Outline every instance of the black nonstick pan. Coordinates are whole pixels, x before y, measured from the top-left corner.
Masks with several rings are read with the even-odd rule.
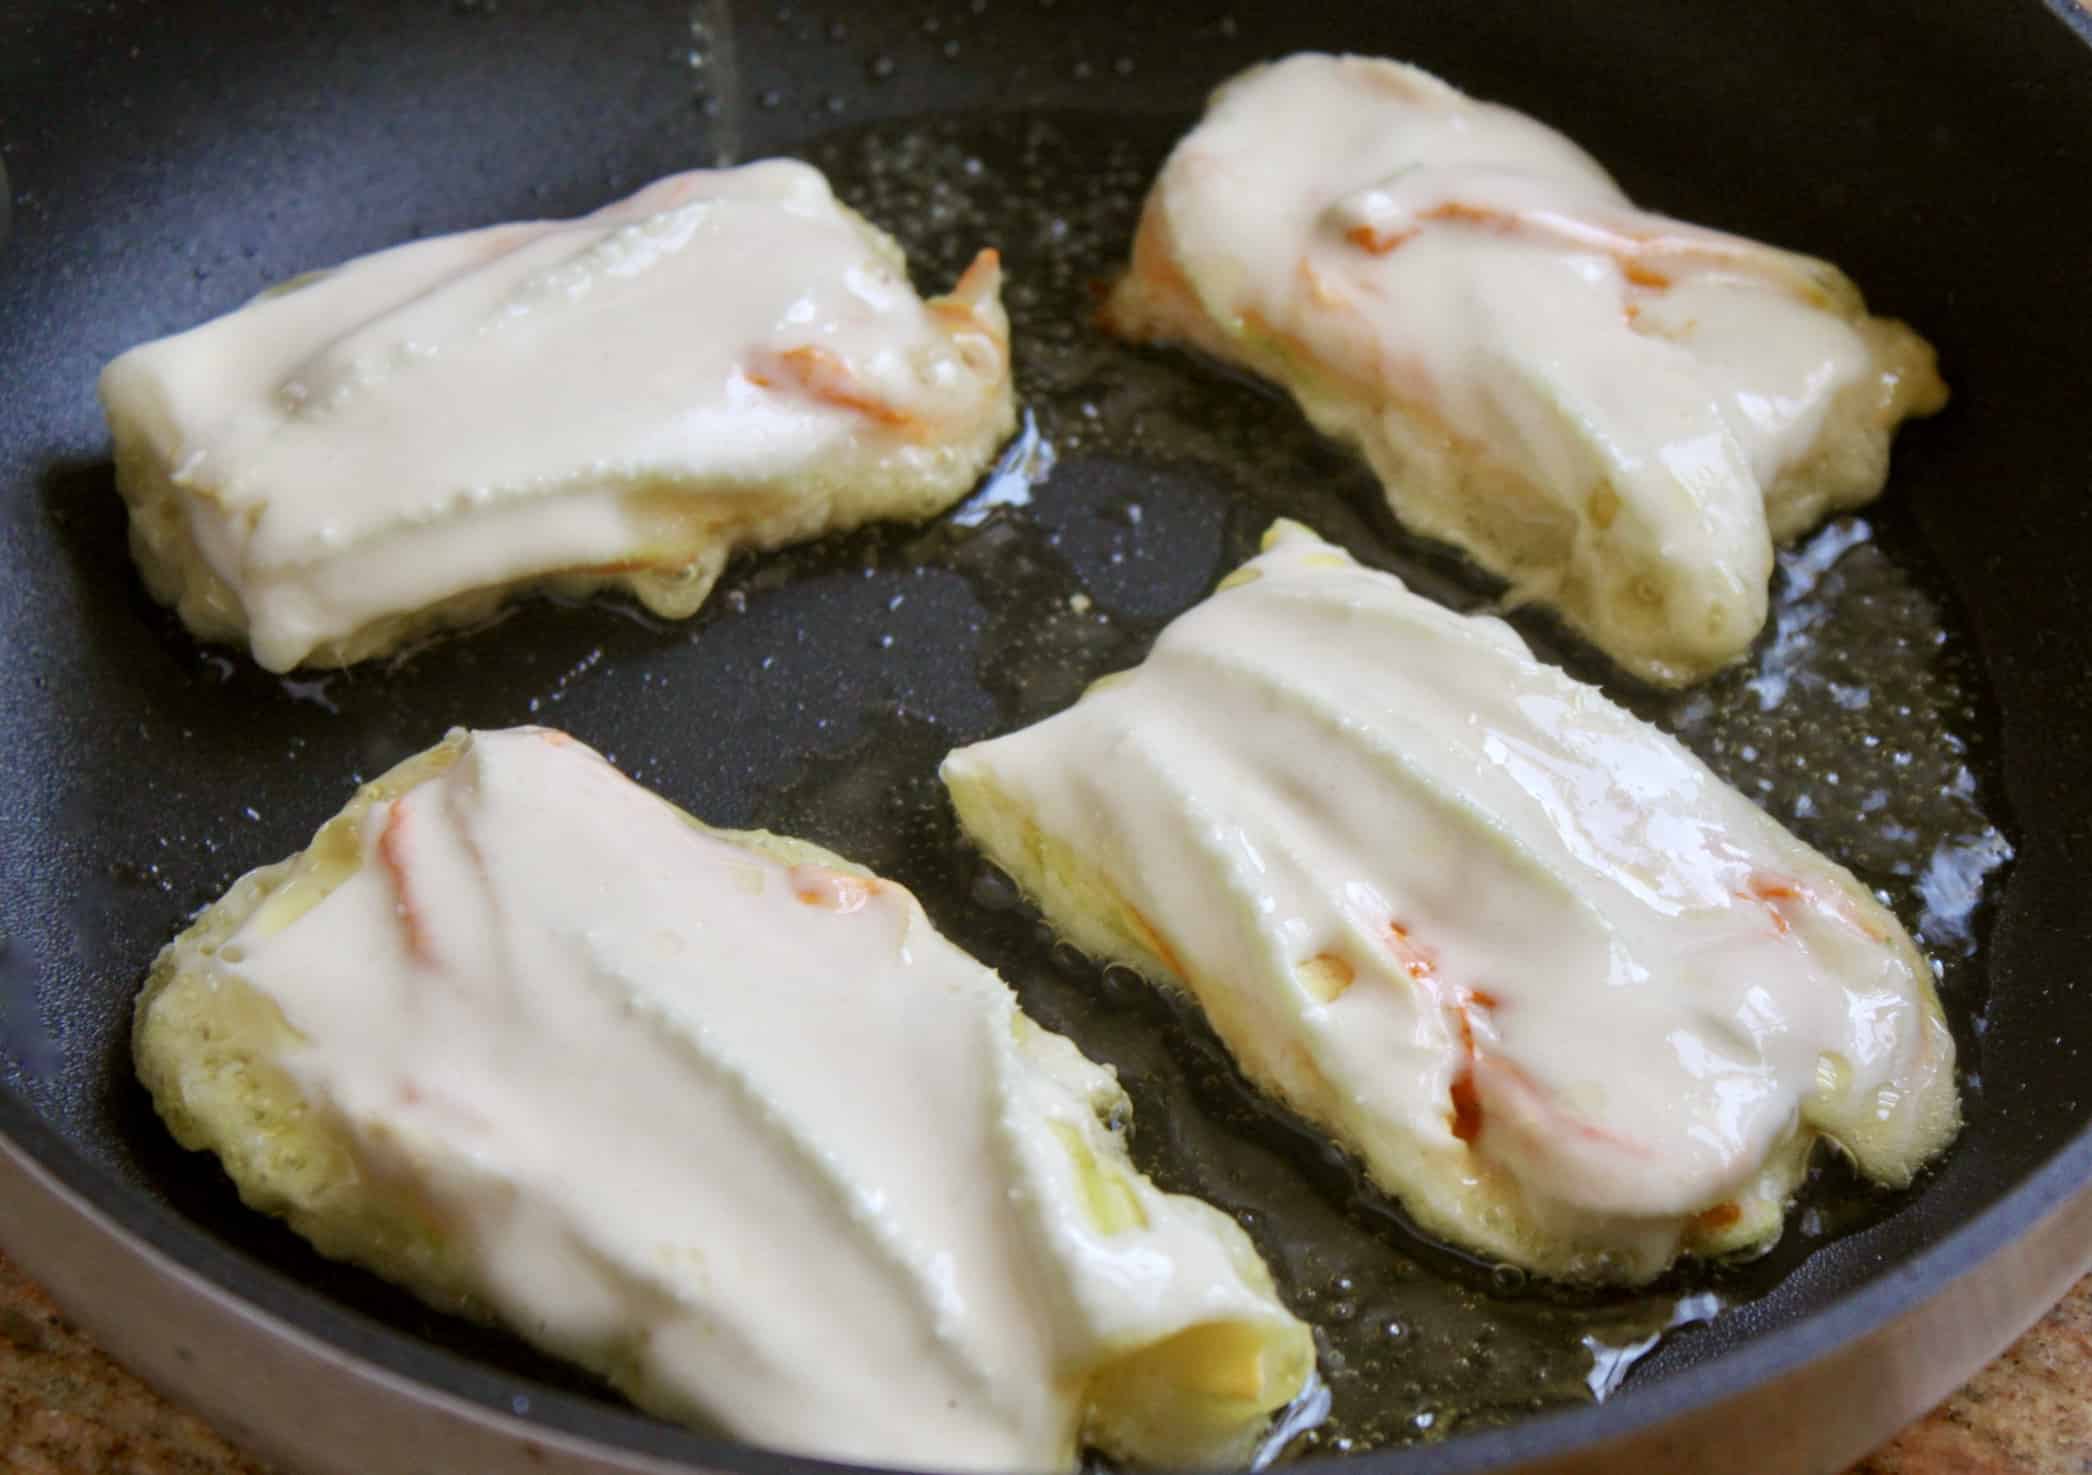
[[[299,849],[354,785],[456,725],[559,724],[713,823],[770,826],[833,844],[915,888],[941,926],[1005,973],[1038,1016],[1119,1067],[1136,1100],[1135,1154],[1166,1186],[1201,1191],[1243,1220],[1318,1333],[1334,1410],[1293,1452],[1379,1475],[1488,1470],[1798,1472],[1836,1470],[1995,1354],[2092,1262],[2092,906],[2092,403],[2092,22],[2068,0],[1536,5],[1431,0],[1352,5],[1014,0],[559,5],[532,0],[239,6],[121,1],[0,13],[0,154],[13,195],[0,290],[0,1242],[116,1351],[241,1437],[318,1472],[781,1471],[808,1465],[653,1421],[508,1338],[438,1316],[243,1210],[214,1163],[170,1144],[128,1071],[128,1005],[157,947],[241,871]],[[1783,560],[1775,624],[1748,667],[1683,698],[1632,689],[1542,617],[1517,616],[1536,646],[1677,730],[1731,780],[1890,896],[1937,960],[1966,1065],[1967,1131],[1910,1193],[1872,1195],[1825,1165],[1772,1256],[1754,1266],[1686,1269],[1644,1295],[1596,1296],[1535,1285],[1428,1245],[1311,1135],[1255,1103],[1204,1030],[1154,994],[1072,958],[960,843],[933,780],[944,750],[1054,711],[1096,675],[1128,664],[1283,512],[1462,609],[1498,593],[1459,561],[1402,536],[1363,471],[1311,435],[1288,404],[1184,358],[1111,344],[1089,326],[1094,286],[1125,248],[1145,181],[1212,85],[1251,61],[1309,48],[1398,55],[1569,131],[1649,206],[1829,257],[1938,344],[1955,403],[1901,438],[1888,496]],[[135,578],[92,386],[106,359],[309,268],[417,235],[592,208],[664,172],[775,153],[810,157],[939,284],[981,244],[1004,250],[1035,448],[1008,504],[736,566],[697,621],[667,626],[621,604],[540,602],[391,662],[282,680],[189,637]]]

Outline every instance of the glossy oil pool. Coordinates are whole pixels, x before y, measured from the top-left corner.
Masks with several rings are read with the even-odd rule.
[[[1831,1240],[1877,1221],[1901,1203],[1823,1162],[1773,1253],[1748,1266],[1687,1265],[1644,1293],[1596,1293],[1553,1287],[1431,1245],[1318,1134],[1255,1096],[1196,1013],[1123,970],[1099,970],[1061,944],[959,836],[934,773],[945,751],[1057,712],[1098,676],[1137,663],[1161,625],[1206,595],[1278,515],[1295,518],[1456,609],[1492,609],[1500,591],[1454,555],[1401,534],[1364,467],[1314,434],[1284,398],[1181,355],[1124,347],[1093,328],[1097,290],[1117,266],[1177,120],[1002,113],[834,130],[808,151],[846,201],[902,240],[919,288],[942,290],[982,245],[1002,250],[1027,435],[985,489],[956,513],[920,528],[880,528],[735,566],[696,621],[669,627],[611,601],[576,610],[527,602],[490,629],[449,637],[388,663],[277,682],[228,654],[195,647],[169,616],[119,607],[109,620],[159,619],[159,650],[188,673],[111,742],[149,772],[150,755],[178,742],[223,779],[206,802],[223,825],[134,831],[136,850],[108,860],[109,895],[81,898],[79,935],[173,928],[248,867],[278,859],[347,798],[349,784],[434,741],[448,724],[555,723],[600,747],[628,772],[717,825],[760,825],[829,844],[915,889],[940,928],[1003,973],[1035,1017],[1116,1067],[1134,1102],[1132,1153],[1163,1187],[1204,1196],[1238,1218],[1270,1262],[1289,1305],[1315,1327],[1329,1407],[1283,1453],[1399,1445],[1612,1394],[1665,1333],[1684,1343],[1699,1322],[1741,1309]],[[1633,687],[1540,614],[1511,616],[1536,649],[1678,735],[1728,780],[1883,894],[1934,960],[1959,1044],[1970,1112],[1981,1110],[1984,897],[2011,853],[1997,801],[1984,695],[1959,618],[1895,498],[1833,523],[1782,556],[1769,628],[1748,663],[1685,695]],[[167,1143],[140,1100],[125,1100],[140,1171],[171,1200],[258,1256],[388,1321],[538,1380],[593,1388],[504,1337],[452,1322],[304,1250],[286,1231],[239,1210],[225,1181]],[[121,542],[114,525],[79,532],[82,547]],[[712,47],[703,76],[723,79],[732,59]]]
[[[984,243],[1004,253],[1019,393],[1054,467],[1041,479],[1016,474],[1050,459],[1036,446],[1011,457],[1013,474],[949,525],[864,538],[865,557],[926,564],[965,577],[983,613],[974,674],[1004,732],[1060,710],[1094,677],[1136,663],[1157,631],[1248,555],[1273,517],[1293,517],[1457,609],[1494,609],[1498,588],[1451,553],[1403,535],[1363,466],[1315,434],[1284,398],[1188,357],[1116,344],[1092,326],[1098,292],[1122,260],[1143,194],[1175,131],[1069,114],[871,126],[830,136],[810,153],[847,201],[902,239],[920,288],[939,290]],[[1290,1306],[1315,1327],[1331,1407],[1288,1451],[1346,1451],[1441,1437],[1454,1429],[1611,1394],[1664,1330],[1688,1327],[1761,1293],[1826,1238],[1870,1222],[1895,1204],[1824,1155],[1778,1249],[1751,1266],[1686,1265],[1646,1293],[1589,1293],[1544,1286],[1424,1242],[1345,1155],[1250,1091],[1194,1010],[1120,969],[1098,970],[1052,937],[999,874],[966,853],[933,772],[957,735],[896,703],[870,719],[858,739],[767,798],[762,822],[833,843],[918,889],[939,925],[1005,974],[1035,1016],[1117,1067],[1135,1102],[1134,1156],[1165,1187],[1199,1194],[1235,1214],[1270,1261]],[[1679,736],[1722,776],[1880,892],[1932,958],[1962,1052],[1965,1096],[1979,1094],[1984,985],[1974,961],[1987,883],[2011,855],[1987,773],[1980,687],[1952,608],[1891,503],[1883,516],[1838,519],[1781,556],[1769,626],[1748,663],[1686,694],[1660,693],[1624,680],[1544,615],[1512,614],[1534,648]],[[790,576],[775,562],[748,575],[751,585]]]

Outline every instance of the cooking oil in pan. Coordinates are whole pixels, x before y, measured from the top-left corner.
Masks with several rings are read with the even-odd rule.
[[[985,243],[1002,250],[1028,440],[1005,465],[999,489],[927,532],[867,532],[842,559],[918,561],[965,577],[984,614],[974,679],[993,699],[998,732],[1059,711],[1095,676],[1136,663],[1159,628],[1249,552],[1273,516],[1294,516],[1455,608],[1488,607],[1494,591],[1455,557],[1402,535],[1363,468],[1318,438],[1284,399],[1186,357],[1118,345],[1092,326],[1097,290],[1117,266],[1175,123],[1065,115],[1007,115],[872,126],[831,135],[810,152],[846,200],[901,238],[922,286],[942,285]],[[1235,1215],[1269,1259],[1291,1306],[1315,1325],[1329,1409],[1291,1448],[1337,1452],[1441,1438],[1451,1431],[1611,1395],[1657,1344],[1762,1293],[1823,1240],[1874,1221],[1896,1204],[1826,1160],[1803,1195],[1780,1248],[1756,1266],[1685,1266],[1645,1293],[1591,1293],[1544,1285],[1429,1244],[1347,1156],[1249,1089],[1197,1012],[1120,969],[1097,969],[1055,939],[1001,876],[965,849],[934,776],[944,751],[967,739],[897,700],[863,716],[854,744],[806,763],[764,803],[761,822],[835,844],[915,888],[942,928],[1005,974],[1034,1015],[1117,1067],[1135,1102],[1134,1154],[1164,1187],[1198,1193]],[[1535,647],[1680,736],[1726,779],[1879,890],[1929,950],[1962,1046],[1969,1105],[1978,1110],[1983,982],[1974,960],[1986,881],[2012,852],[1993,817],[1976,673],[1912,537],[1888,517],[1841,519],[1781,556],[1769,631],[1751,662],[1683,695],[1629,687],[1542,615],[1513,616]],[[766,565],[761,582],[787,578],[796,559],[833,566],[833,548]]]
[[[1117,1068],[1134,1102],[1133,1153],[1163,1187],[1200,1194],[1237,1217],[1267,1257],[1291,1306],[1315,1326],[1327,1406],[1299,1409],[1291,1451],[1341,1452],[1419,1441],[1613,1394],[1658,1344],[1767,1291],[1815,1247],[1896,1207],[1828,1162],[1798,1204],[1780,1248],[1755,1266],[1684,1267],[1648,1292],[1595,1294],[1551,1286],[1432,1245],[1322,1137],[1250,1091],[1198,1013],[1121,969],[1097,969],[1054,938],[1004,878],[965,847],[934,774],[949,748],[1059,711],[1096,676],[1137,663],[1158,630],[1252,551],[1272,517],[1294,516],[1453,608],[1489,607],[1495,592],[1455,556],[1403,536],[1363,467],[1314,435],[1284,398],[1178,354],[1126,348],[1093,328],[1096,294],[1129,243],[1142,193],[1176,132],[1177,119],[1007,114],[837,131],[808,151],[846,200],[901,238],[922,287],[944,287],[984,243],[1003,251],[1025,431],[993,479],[955,514],[923,528],[880,528],[735,566],[695,623],[605,619],[591,632],[586,611],[503,613],[526,629],[448,638],[384,666],[275,683],[242,664],[203,654],[184,725],[263,701],[351,730],[362,778],[430,741],[429,712],[478,725],[550,720],[588,732],[610,709],[674,712],[673,731],[688,733],[679,652],[717,643],[719,622],[760,617],[759,602],[801,580],[876,574],[892,625],[848,632],[860,699],[826,692],[819,729],[839,736],[768,788],[751,813],[706,817],[759,824],[828,843],[914,888],[943,931],[1003,972],[1034,1016]],[[1513,617],[1536,648],[1678,734],[1728,780],[1883,893],[1933,956],[1961,1046],[1970,1111],[1981,1111],[1981,899],[2011,848],[1994,820],[1980,682],[1891,493],[1883,513],[1838,521],[1782,556],[1770,631],[1751,662],[1685,695],[1622,687],[1598,658],[1529,611]],[[620,764],[677,799],[674,752],[633,724]],[[962,584],[978,627],[961,638],[926,621],[913,589]],[[908,685],[930,648],[959,663],[966,702],[912,700]],[[723,89],[734,62],[700,7],[692,38],[694,85]],[[265,854],[203,835],[221,876],[182,900],[199,904]],[[448,1330],[477,1354],[559,1383],[563,1375],[511,1346]],[[292,766],[322,729],[293,723]],[[158,882],[146,867],[118,879],[129,892]],[[235,721],[223,742],[244,755],[248,733]],[[203,1210],[238,1212],[224,1189]],[[0,979],[24,960],[0,947]],[[187,1189],[186,1163],[163,1178]]]

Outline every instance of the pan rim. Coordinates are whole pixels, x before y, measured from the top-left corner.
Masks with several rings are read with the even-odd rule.
[[[375,1320],[220,1242],[180,1212],[121,1182],[43,1120],[12,1086],[0,1085],[0,1137],[114,1227],[136,1257],[161,1258],[280,1337],[311,1339],[379,1379],[403,1380],[418,1393],[463,1404],[475,1415],[553,1433],[614,1454],[670,1462],[679,1467],[770,1475],[850,1475],[898,1468],[836,1462],[744,1444],[493,1369]],[[2092,1127],[2081,1131],[1988,1206],[1909,1258],[1810,1314],[1649,1385],[1633,1387],[1607,1403],[1553,1410],[1432,1444],[1308,1458],[1294,1467],[1318,1471],[1357,1470],[1377,1475],[1472,1475],[1590,1451],[1696,1416],[1802,1370],[1916,1312],[1961,1279],[1995,1261],[2052,1214],[2092,1191]]]
[[[2092,45],[2092,0],[2042,0],[2043,5],[2055,15],[2086,44]]]
[[[126,1238],[132,1254],[161,1260],[239,1307],[276,1335],[308,1339],[370,1372],[520,1429],[540,1426],[587,1447],[686,1466],[761,1475],[882,1469],[787,1454],[672,1425],[639,1412],[507,1374],[372,1318],[223,1243],[201,1225],[121,1178],[44,1119],[26,1092],[0,1081],[0,1142],[11,1145]],[[1303,1460],[1299,1467],[1333,1472],[1339,1465],[1371,1475],[1466,1475],[1585,1452],[1712,1410],[1735,1397],[1793,1374],[1883,1329],[1938,1297],[1961,1278],[1996,1261],[2035,1226],[2092,1190],[2092,1125],[2086,1126],[1976,1213],[1866,1283],[1793,1321],[1652,1384],[1631,1387],[1610,1403],[1554,1410],[1436,1444]],[[2038,0],[2078,42],[2092,48],[2092,0]],[[519,1413],[510,1402],[518,1391],[529,1394],[528,1413]]]

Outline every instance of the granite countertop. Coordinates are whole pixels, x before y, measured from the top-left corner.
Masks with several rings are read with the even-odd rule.
[[[197,1418],[160,1398],[66,1322],[40,1290],[0,1256],[0,1470],[10,1475],[270,1475],[272,1468],[229,1444]],[[2092,1475],[2092,1276],[2088,1278],[2016,1345],[1936,1410],[1858,1466],[1849,1475]]]

